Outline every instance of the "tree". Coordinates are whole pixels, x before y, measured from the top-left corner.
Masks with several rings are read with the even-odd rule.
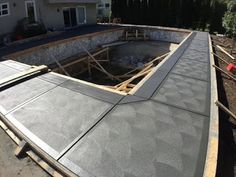
[[[231,54],[235,44],[236,34],[236,2],[233,0],[228,3],[227,11],[224,16],[223,19],[223,26],[226,30],[226,33],[230,35],[233,39]]]

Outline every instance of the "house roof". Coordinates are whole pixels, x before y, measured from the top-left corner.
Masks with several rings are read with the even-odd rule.
[[[49,0],[47,1],[51,4],[64,3],[97,3],[100,1],[98,0]]]

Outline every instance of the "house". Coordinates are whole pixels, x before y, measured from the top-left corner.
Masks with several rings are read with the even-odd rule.
[[[96,24],[96,6],[97,0],[0,0],[0,35],[9,33],[13,32],[16,25],[18,21],[26,17],[29,17],[29,20],[43,23],[47,29],[61,29],[73,27],[81,25]]]
[[[97,5],[97,17],[100,18],[109,18],[111,13],[111,0],[100,0]]]

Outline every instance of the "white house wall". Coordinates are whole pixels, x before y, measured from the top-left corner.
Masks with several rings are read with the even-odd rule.
[[[64,28],[63,7],[69,7],[86,6],[86,24],[95,24],[96,22],[96,4],[94,3],[87,3],[89,4],[81,3],[63,3],[52,4],[48,3],[48,0],[35,0],[36,6],[36,8],[37,20],[43,22],[46,27],[46,28],[50,28],[58,30],[58,29],[62,29]],[[8,2],[9,2],[10,10],[10,15],[6,16],[0,17],[0,35],[13,32],[16,26],[18,21],[26,17],[25,0],[2,0],[1,3]],[[15,6],[12,5],[15,4]]]

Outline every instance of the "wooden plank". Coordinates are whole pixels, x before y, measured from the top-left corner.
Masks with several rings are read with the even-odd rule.
[[[119,41],[121,42],[116,42],[108,44],[102,45],[102,48],[111,47],[117,46],[120,45],[126,44],[129,42],[127,41]]]
[[[80,58],[67,64],[63,65],[63,67],[64,69],[71,66],[75,64],[77,64],[86,60],[88,60],[88,56],[87,56]],[[103,49],[102,49],[92,54],[93,57],[95,57],[100,54],[107,51],[108,49],[109,48],[105,48]],[[55,71],[57,70],[52,70]]]
[[[5,131],[12,140],[18,145],[20,144],[21,140],[17,137],[15,135],[11,130],[8,129]]]
[[[54,177],[63,177],[63,175],[61,174],[53,168],[47,163],[42,159],[36,155],[33,151],[29,150],[31,151],[27,151],[26,154],[36,163],[49,174]]]
[[[221,109],[228,114],[228,115],[236,120],[236,115],[233,113],[220,102],[218,101],[216,101],[215,104]]]
[[[212,54],[216,56],[218,59],[222,61],[228,65],[231,64],[229,62],[223,59],[223,58],[216,54],[212,52]]]
[[[102,65],[98,62],[90,52],[79,42],[79,44],[81,47],[81,49],[82,47],[84,51],[90,56],[92,60],[94,60],[96,64],[100,67],[102,71],[112,79],[115,79],[113,78],[117,79],[119,79],[114,77],[116,76],[114,76],[105,70]],[[106,50],[108,49],[107,47]]]
[[[123,76],[129,75],[130,74],[145,67],[146,66],[147,66],[158,60],[160,60],[170,54],[170,52],[167,53],[161,56],[155,58],[151,61],[142,66],[140,66],[122,75]]]
[[[117,77],[112,75],[112,74],[104,72],[101,68],[96,66],[96,65],[90,63],[90,67],[91,66],[96,69],[102,72],[108,76],[108,77],[112,79],[116,79],[117,81],[122,82],[122,80],[118,78]]]
[[[215,65],[211,65],[214,67],[219,71],[223,73],[229,77],[231,79],[236,82],[236,78],[226,72],[217,66]]]
[[[90,77],[92,75],[91,70],[90,61],[88,57],[88,72]]]
[[[26,152],[26,150],[28,147],[28,143],[26,141],[22,140],[17,147],[14,152],[15,156],[19,158],[23,156]]]
[[[228,56],[232,59],[234,60],[236,59],[221,47],[222,46],[217,45],[215,46]]]
[[[31,69],[24,71],[21,72],[5,78],[0,80],[0,87],[7,85],[11,83],[13,83],[17,81],[32,75],[42,72],[46,72],[48,71],[48,67],[44,65],[42,65],[40,66],[31,68]]]
[[[66,68],[72,65],[77,64],[84,61],[85,59],[86,61],[88,57],[86,56],[87,57],[80,58],[74,61],[64,65],[63,64],[63,68]],[[58,69],[54,69],[53,71],[58,71]]]
[[[129,79],[123,82],[116,90],[122,90],[127,87],[128,83],[129,84],[134,80],[138,78],[148,74],[152,69],[152,68],[144,72],[141,72]]]
[[[138,30],[136,30],[135,33],[136,40],[137,39],[139,35]]]

